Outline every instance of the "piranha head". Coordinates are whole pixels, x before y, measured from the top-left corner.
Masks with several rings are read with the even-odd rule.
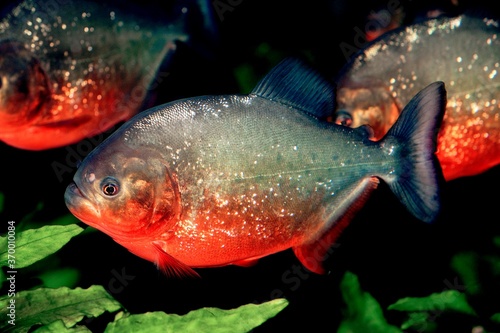
[[[400,112],[398,107],[389,92],[382,87],[373,87],[369,88],[365,87],[343,87],[337,90],[337,107],[332,119],[336,124],[355,128],[364,125],[368,125],[372,128],[374,137],[371,139],[377,140],[381,139],[395,122]]]
[[[9,40],[4,40],[0,42],[0,129],[6,131],[9,127],[15,125],[18,129],[20,124],[27,124],[43,111],[44,106],[50,99],[50,93],[49,80],[40,63],[28,49],[21,43]]]
[[[134,250],[131,242],[138,242],[155,239],[158,235],[168,233],[180,212],[180,198],[177,183],[160,157],[158,153],[148,148],[134,149],[129,147],[118,139],[105,141],[86,157],[78,169],[71,184],[67,188],[65,194],[65,201],[68,208],[77,218],[109,235],[116,241],[143,258],[154,261],[139,250]]]

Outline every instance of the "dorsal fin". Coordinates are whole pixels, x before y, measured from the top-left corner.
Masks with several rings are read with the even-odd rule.
[[[302,61],[296,58],[286,58],[273,68],[257,85],[251,93],[270,100],[276,101],[301,110],[309,114],[318,118],[324,118],[332,114],[335,103],[333,86],[317,72],[308,66]]]

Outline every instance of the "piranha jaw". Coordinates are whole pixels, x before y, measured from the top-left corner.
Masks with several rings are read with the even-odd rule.
[[[137,236],[137,240],[141,238],[141,235],[135,229],[131,228],[125,219],[119,220],[111,210],[102,210],[91,190],[90,194],[86,194],[86,188],[83,186],[78,186],[76,181],[69,184],[64,195],[66,205],[72,214],[84,223],[101,231],[112,237],[117,241],[120,239],[129,239],[131,234]]]
[[[93,227],[98,227],[96,221],[100,220],[100,213],[98,209],[92,203],[83,193],[80,189],[75,182],[73,182],[67,186],[64,196],[66,206],[67,206],[71,213],[75,215],[79,219],[89,225]]]
[[[111,237],[119,244],[126,248],[132,253],[142,258],[155,264],[157,268],[163,272],[166,276],[172,276],[183,277],[187,276],[194,277],[199,277],[198,273],[188,266],[173,257],[166,252],[166,248],[165,239],[159,240],[147,235],[142,235],[135,230],[130,234],[116,228],[110,227],[110,223],[106,223],[107,216],[103,216],[99,210],[78,186],[75,182],[71,182],[66,189],[64,197],[68,209],[79,219],[85,223],[105,233]]]
[[[158,158],[143,158],[144,149],[140,150],[131,149],[119,141],[111,139],[94,150],[103,153],[97,161],[92,160],[92,154],[88,155],[79,167],[73,179],[73,183],[68,186],[65,195],[66,205],[73,214],[83,222],[107,234],[117,241],[128,242],[135,242],[165,233],[165,229],[170,230],[181,212],[179,188],[174,176],[169,173],[168,166]],[[121,153],[114,154],[115,151],[127,151],[132,156],[126,156]]]

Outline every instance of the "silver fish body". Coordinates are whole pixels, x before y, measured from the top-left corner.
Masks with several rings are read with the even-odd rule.
[[[464,14],[456,17],[442,17],[407,26],[387,33],[371,43],[350,60],[335,79],[337,99],[337,108],[333,118],[335,122],[353,127],[369,125],[373,128],[376,138],[381,138],[395,121],[403,108],[418,91],[436,80],[442,81],[446,84],[448,103],[439,137],[438,156],[447,180],[476,174],[484,171],[500,162],[500,34],[499,22],[485,17],[478,17]]]
[[[376,187],[380,178],[387,182],[396,195],[416,217],[429,222],[436,218],[439,208],[438,170],[434,154],[435,130],[444,111],[445,95],[443,84],[432,84],[415,98],[386,138],[379,142],[369,141],[369,132],[364,129],[353,129],[318,120],[320,114],[333,111],[332,88],[303,65],[293,60],[286,60],[279,65],[248,95],[203,96],[176,101],[147,110],[131,119],[86,157],[65,194],[67,206],[81,220],[105,232],[134,253],[161,266],[165,263],[182,267],[211,267],[234,263],[241,264],[292,247],[302,263],[312,271],[322,272],[321,262],[327,249]]]
[[[169,22],[153,22],[132,13],[125,13],[107,4],[88,1],[68,1],[47,3],[28,0],[18,5],[0,23],[0,75],[2,83],[0,90],[0,140],[18,148],[38,150],[63,146],[106,131],[117,123],[128,119],[139,110],[155,78],[160,65],[176,50],[175,41],[186,41],[189,36],[184,25],[187,15],[180,12]]]

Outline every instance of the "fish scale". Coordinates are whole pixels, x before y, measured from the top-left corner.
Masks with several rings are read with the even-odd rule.
[[[360,148],[353,144],[346,146],[346,135],[352,136],[352,141],[359,142],[363,137],[363,133],[356,131],[341,131],[337,138],[327,125],[319,132],[317,121],[279,104],[269,110],[269,102],[255,95],[242,102],[237,98],[206,98],[194,99],[176,106],[186,114],[184,118],[176,111],[177,122],[168,118],[173,110],[166,108],[151,111],[152,120],[146,113],[132,128],[123,129],[129,140],[131,148],[139,150],[144,146],[168,146],[179,154],[173,153],[168,157],[176,163],[171,165],[182,189],[185,220],[179,224],[176,234],[181,239],[189,238],[196,245],[200,239],[217,239],[222,244],[227,244],[224,235],[241,233],[240,226],[244,221],[257,237],[249,239],[249,245],[238,239],[239,246],[251,248],[255,252],[251,256],[258,256],[263,242],[267,241],[270,224],[265,222],[271,218],[273,225],[287,226],[288,232],[303,241],[297,234],[298,229],[306,229],[306,216],[315,215],[316,205],[308,205],[303,202],[326,201],[359,179],[376,171],[384,172],[375,159],[379,155],[368,152],[378,148],[371,144],[363,148],[366,152],[359,156]],[[199,231],[213,232],[222,228],[224,232],[216,237],[200,236]],[[342,159],[335,159],[332,153],[337,145],[342,145]],[[198,227],[196,236],[187,234],[193,221]],[[191,262],[194,266],[211,263],[205,257],[199,257],[200,262]],[[366,160],[372,155],[374,159],[360,165],[353,156]],[[199,105],[213,105],[212,111],[199,110]],[[170,240],[168,248],[184,248]],[[226,201],[239,208],[234,209],[227,206]],[[175,138],[164,133],[176,133]],[[147,142],[138,138],[147,137]],[[277,207],[272,202],[280,202]],[[394,160],[385,163],[394,164]],[[310,223],[317,223],[314,218]]]
[[[368,124],[374,129],[375,139],[381,138],[394,122],[402,109],[417,92],[430,83],[437,80],[445,82],[447,89],[447,108],[438,139],[438,157],[447,180],[478,174],[500,163],[500,57],[499,22],[488,18],[465,14],[455,17],[442,17],[407,26],[385,34],[362,50],[347,63],[336,78],[337,109],[333,118],[335,122],[342,123],[346,113],[352,118],[351,128]]]
[[[169,18],[170,22],[153,22],[131,14],[124,14],[115,6],[104,3],[65,1],[64,4],[25,0],[13,9],[0,23],[0,75],[2,82],[0,93],[0,139],[13,147],[31,150],[40,150],[64,146],[101,133],[136,114],[144,101],[162,63],[176,51],[175,41],[186,41],[188,37],[184,25],[187,14],[179,12],[175,19]],[[25,135],[17,135],[21,130]]]
[[[305,267],[316,273],[324,273],[322,262],[328,249],[363,205],[381,180],[386,181],[395,194],[414,216],[430,223],[439,213],[439,171],[435,154],[435,127],[439,125],[446,99],[443,83],[431,84],[411,101],[386,138],[378,143],[369,140],[370,132],[363,128],[353,129],[320,120],[321,115],[331,112],[333,93],[330,84],[317,73],[297,59],[286,59],[279,64],[247,95],[199,96],[161,105],[138,114],[123,125],[85,158],[65,193],[66,204],[71,212],[82,221],[103,231],[134,254],[153,262],[165,272],[178,275],[196,275],[192,267],[214,267],[232,264],[246,266],[254,264],[259,258],[291,248]]]

